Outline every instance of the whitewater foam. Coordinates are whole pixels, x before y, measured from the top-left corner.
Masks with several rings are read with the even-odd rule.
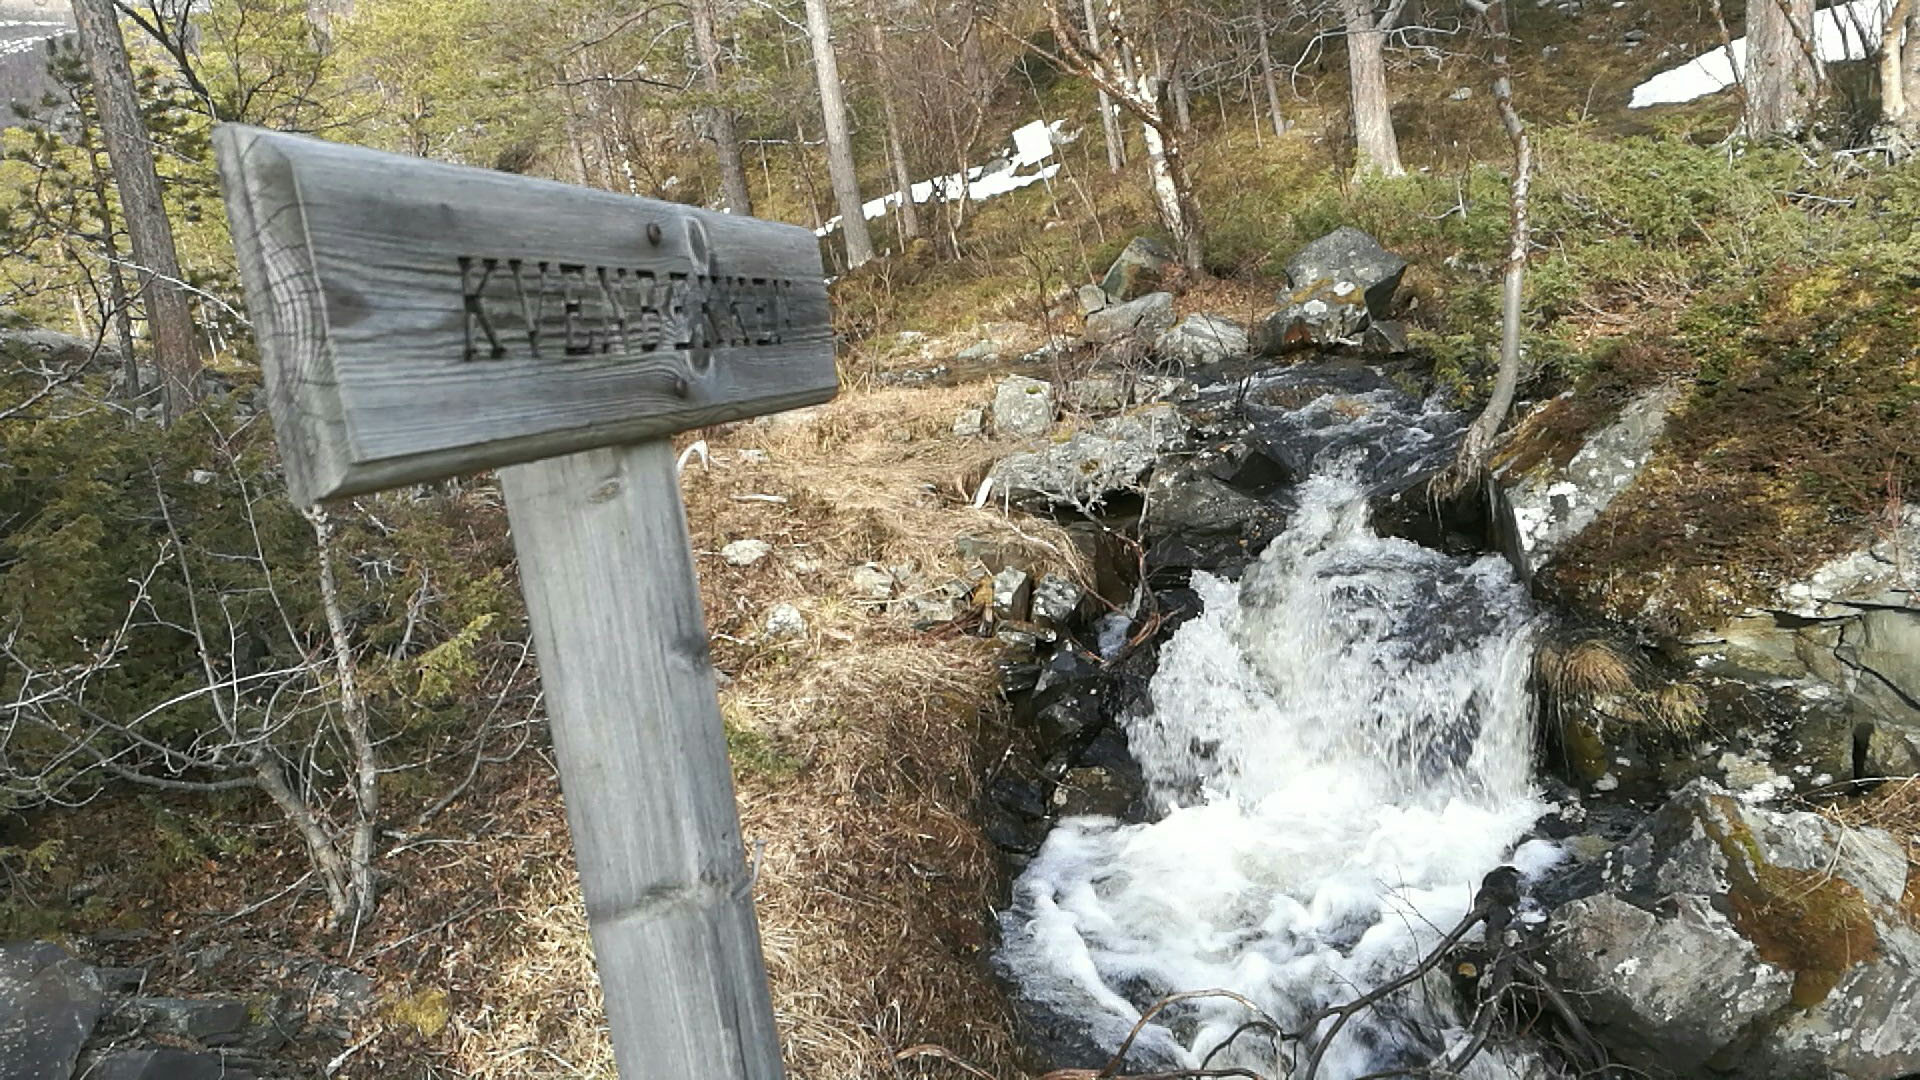
[[[1362,486],[1349,468],[1302,483],[1294,521],[1237,583],[1195,574],[1204,612],[1180,627],[1163,648],[1149,713],[1127,719],[1128,739],[1163,817],[1144,825],[1086,816],[1060,822],[1017,883],[997,960],[1029,1004],[1076,1027],[1104,1053],[1116,1049],[1146,1005],[1173,991],[1224,988],[1248,996],[1287,1031],[1299,1033],[1317,1008],[1347,1000],[1407,969],[1468,911],[1481,876],[1505,861],[1537,874],[1556,858],[1544,845],[1513,846],[1542,810],[1530,786],[1531,714],[1525,683],[1533,619],[1525,593],[1497,556],[1468,562],[1370,532]],[[1429,1062],[1463,1033],[1440,982],[1411,987],[1349,1023],[1329,1050],[1319,1075],[1334,1080]],[[1242,1005],[1215,999],[1183,1003],[1158,1015],[1135,1042],[1134,1062],[1195,1069],[1249,1017]],[[1297,1046],[1244,1032],[1209,1063],[1280,1075]],[[1510,1076],[1513,1062],[1491,1052],[1466,1073]]]

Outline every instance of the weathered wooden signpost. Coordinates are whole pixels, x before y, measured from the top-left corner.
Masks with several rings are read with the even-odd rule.
[[[300,504],[500,467],[620,1074],[686,1080],[769,1080],[782,1072],[670,436],[680,430],[825,401],[837,391],[828,305],[816,240],[805,229],[227,124],[214,132],[220,174],[291,496]]]

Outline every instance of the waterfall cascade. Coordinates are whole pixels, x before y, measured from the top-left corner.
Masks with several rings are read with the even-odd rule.
[[[1070,1023],[1107,1053],[1117,1048],[1148,1004],[1174,991],[1222,988],[1247,996],[1289,1032],[1298,1033],[1318,1008],[1352,999],[1407,969],[1467,913],[1483,874],[1506,861],[1535,874],[1557,858],[1544,842],[1515,843],[1542,811],[1531,785],[1532,716],[1527,677],[1534,617],[1525,591],[1497,555],[1464,561],[1369,529],[1363,455],[1348,452],[1326,461],[1294,493],[1297,508],[1289,526],[1237,583],[1195,572],[1204,612],[1178,628],[1163,648],[1148,713],[1126,718],[1127,735],[1162,815],[1143,825],[1085,816],[1061,821],[1016,883],[997,962],[1029,1005]],[[1347,1024],[1327,1052],[1318,1076],[1338,1080],[1430,1063],[1465,1032],[1441,975],[1393,995]],[[1179,1068],[1240,1066],[1278,1077],[1297,1045],[1242,1033],[1224,1052],[1208,1056],[1249,1018],[1245,1008],[1227,999],[1200,999],[1166,1009],[1143,1029],[1130,1061]],[[1492,1051],[1477,1058],[1466,1075],[1513,1076],[1521,1062]]]

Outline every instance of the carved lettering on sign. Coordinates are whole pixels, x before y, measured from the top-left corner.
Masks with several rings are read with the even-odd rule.
[[[780,344],[792,324],[791,280],[668,272],[663,280],[654,270],[511,258],[463,256],[459,257],[466,361],[509,358],[558,359],[637,355],[662,349],[689,350]]]

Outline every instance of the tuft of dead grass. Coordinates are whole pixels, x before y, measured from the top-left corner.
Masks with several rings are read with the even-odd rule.
[[[1634,688],[1632,659],[1605,639],[1589,638],[1567,645],[1549,645],[1540,649],[1536,657],[1536,667],[1545,686],[1558,701],[1574,701],[1629,694]]]

